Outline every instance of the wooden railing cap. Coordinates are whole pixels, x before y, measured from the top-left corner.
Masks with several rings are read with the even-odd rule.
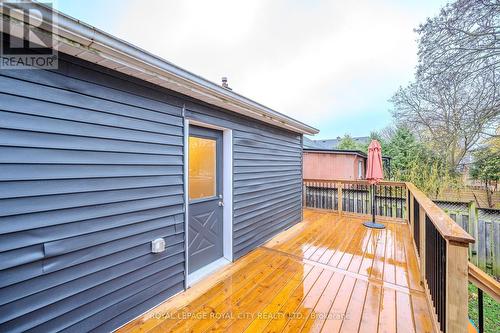
[[[367,180],[361,180],[363,179],[358,180],[342,179],[303,179],[303,182],[319,182],[337,184],[337,183],[354,184],[360,184],[367,185],[369,184]],[[378,182],[378,185],[382,185],[401,186],[405,186],[405,182],[389,181],[383,181],[385,180]]]
[[[439,207],[421,191],[416,186],[409,182],[406,182],[406,186],[410,191],[421,207],[425,210],[426,214],[433,223],[439,232],[443,237],[451,242],[465,244],[474,243],[475,239],[464,230]]]
[[[498,302],[500,302],[500,283],[476,266],[470,262],[468,264],[468,277],[469,281],[485,292]]]

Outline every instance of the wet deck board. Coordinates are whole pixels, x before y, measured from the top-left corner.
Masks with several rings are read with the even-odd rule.
[[[431,316],[419,278],[418,264],[407,224],[387,222],[384,230],[367,229],[361,225],[362,220],[352,216],[343,216],[333,213],[305,210],[303,222],[282,233],[260,247],[184,292],[170,299],[122,328],[120,332],[300,332],[433,332]]]

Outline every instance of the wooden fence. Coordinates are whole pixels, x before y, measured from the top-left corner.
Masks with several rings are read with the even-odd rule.
[[[477,208],[474,202],[468,203],[470,204],[445,201],[436,201],[436,204],[441,208],[459,225],[476,239],[475,243],[470,245],[469,252],[469,260],[478,267],[495,277],[500,278],[500,210]]]
[[[494,207],[489,207],[488,197],[486,191],[483,189],[475,189],[467,187],[468,188],[452,190],[454,189],[446,189],[441,192],[438,196],[430,197],[432,200],[437,201],[455,202],[468,204],[470,202],[474,202],[478,208],[493,208],[500,209],[500,191],[494,191],[491,198]]]

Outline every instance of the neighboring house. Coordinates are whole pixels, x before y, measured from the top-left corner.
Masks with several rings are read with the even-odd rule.
[[[360,151],[347,150],[329,149],[318,149],[304,148],[303,175],[304,179],[328,179],[357,180],[365,178],[367,155]]]
[[[40,331],[111,331],[182,290],[215,269],[242,256],[281,231],[300,221],[302,213],[302,134],[316,134],[317,130],[191,73],[125,42],[65,15],[59,15],[60,29],[53,37],[59,42],[59,68],[55,70],[0,70],[1,111],[0,118],[0,332]],[[29,17],[13,14],[2,18],[37,32],[48,33],[27,24]],[[12,38],[22,38],[23,29],[11,31]],[[37,3],[36,8],[42,12],[50,10]]]
[[[325,147],[332,145],[337,146],[341,139],[323,140],[312,140],[304,136],[303,141],[304,158],[303,167],[303,179],[310,179],[337,180],[359,180],[365,178],[367,157],[367,153],[357,150],[348,150],[329,148]],[[391,169],[390,164],[391,158],[386,156],[382,156],[383,166],[387,177],[390,178]],[[369,143],[370,137],[359,137],[354,139],[363,144]]]

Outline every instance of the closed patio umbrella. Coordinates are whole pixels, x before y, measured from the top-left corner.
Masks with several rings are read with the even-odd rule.
[[[383,171],[382,158],[381,147],[380,143],[376,140],[372,140],[369,146],[368,151],[368,157],[366,174],[366,178],[371,186],[372,200],[372,221],[362,223],[367,227],[379,229],[385,228],[386,227],[382,224],[375,222],[375,185],[383,179]]]

